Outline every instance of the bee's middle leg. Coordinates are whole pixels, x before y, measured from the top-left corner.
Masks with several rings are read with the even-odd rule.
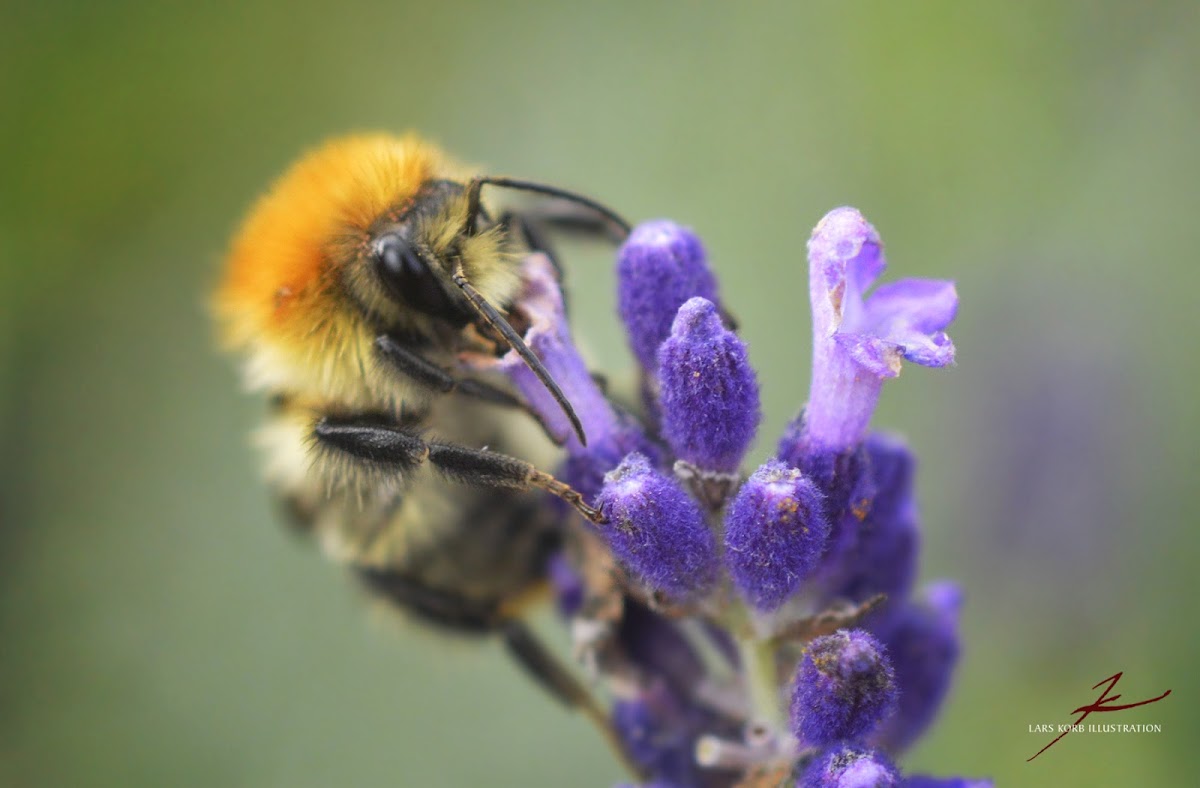
[[[427,462],[443,475],[455,481],[471,486],[520,490],[541,489],[564,500],[589,520],[598,524],[605,521],[601,513],[586,502],[578,491],[530,463],[506,454],[449,443],[424,440],[418,429],[391,422],[380,416],[325,416],[316,422],[312,435],[321,446],[337,451],[378,471],[408,472]]]

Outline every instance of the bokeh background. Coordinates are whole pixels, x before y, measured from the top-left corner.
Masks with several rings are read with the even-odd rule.
[[[956,576],[966,585],[965,660],[941,723],[905,761],[909,769],[996,777],[1005,785],[1186,785],[1195,778],[1197,625],[1198,297],[1200,290],[1200,9],[1189,3],[602,4],[301,3],[258,0],[184,5],[72,2],[0,3],[0,786],[605,786],[621,776],[588,727],[534,690],[496,648],[449,644],[374,620],[342,573],[280,527],[246,438],[263,405],[240,392],[232,363],[216,354],[204,303],[229,236],[251,199],[300,152],[329,135],[361,129],[419,130],[486,169],[577,187],[637,218],[671,215],[702,233],[764,380],[767,437],[774,436],[806,397],[809,339],[803,249],[810,228],[829,207],[852,203],[884,233],[893,275],[954,276],[960,286],[959,367],[947,372],[911,368],[886,390],[875,424],[906,433],[923,458],[919,482],[925,524],[924,577]],[[579,326],[602,369],[625,370],[631,364],[614,319],[611,259],[601,250],[577,248],[571,274]],[[1121,669],[1125,701],[1175,690],[1162,704],[1088,721],[1161,723],[1161,735],[1072,735],[1030,765],[1024,761],[1046,742],[1029,724],[1067,722],[1096,682]]]

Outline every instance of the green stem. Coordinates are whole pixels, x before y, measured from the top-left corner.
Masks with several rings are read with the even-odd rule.
[[[770,641],[764,640],[738,639],[744,677],[752,706],[752,719],[763,722],[775,730],[784,730],[784,722],[774,648]]]

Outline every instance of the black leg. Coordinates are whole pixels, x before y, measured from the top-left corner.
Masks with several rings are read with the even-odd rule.
[[[374,344],[377,352],[388,366],[405,377],[435,391],[443,393],[457,393],[508,407],[525,408],[524,403],[515,396],[499,388],[478,380],[456,377],[451,373],[431,362],[396,338],[385,334],[377,337]]]
[[[527,670],[539,684],[568,707],[580,710],[593,722],[629,771],[641,780],[650,779],[644,769],[635,759],[614,727],[609,715],[592,694],[562,663],[522,621],[510,620],[504,623],[502,630],[505,644],[515,661]]]
[[[606,520],[600,511],[588,505],[579,492],[553,476],[538,469],[530,463],[504,454],[447,443],[430,443],[428,459],[446,476],[466,484],[525,490],[530,489],[540,489],[558,497],[573,507],[587,519],[596,524],[603,524]]]
[[[415,430],[387,422],[386,417],[375,415],[348,417],[323,417],[314,426],[313,435],[320,447],[338,452],[373,468],[389,470],[403,475],[421,466],[427,458],[428,446]]]
[[[396,338],[386,334],[377,337],[374,344],[377,354],[389,367],[402,376],[432,390],[445,394],[455,393],[500,406],[521,410],[536,422],[553,442],[561,444],[561,440],[554,436],[542,417],[523,400],[511,393],[491,384],[480,380],[455,376],[450,372],[431,362]]]
[[[474,600],[447,590],[430,588],[417,577],[393,570],[359,567],[356,572],[368,589],[428,623],[455,633],[471,635],[500,634],[510,655],[541,688],[567,707],[581,712],[592,721],[631,773],[643,779],[647,778],[613,727],[609,715],[588,689],[540,640],[522,621],[502,616],[494,605]]]
[[[313,434],[319,445],[362,463],[374,471],[385,470],[402,475],[428,462],[445,477],[472,486],[524,490],[541,489],[564,500],[592,522],[601,524],[605,520],[598,510],[588,505],[576,490],[527,462],[504,454],[447,443],[426,442],[416,429],[395,424],[380,416],[339,417],[327,416],[317,421]]]
[[[463,595],[430,587],[421,581],[419,575],[413,575],[393,569],[360,566],[355,568],[358,576],[369,590],[385,598],[427,623],[460,634],[486,634],[498,629],[498,616],[495,604],[467,598]]]

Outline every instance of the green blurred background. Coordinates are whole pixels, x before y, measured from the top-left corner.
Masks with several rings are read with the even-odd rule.
[[[263,404],[240,393],[232,363],[215,353],[204,303],[228,238],[251,199],[300,152],[327,136],[360,129],[418,130],[485,168],[580,188],[638,219],[666,215],[693,225],[705,238],[764,381],[766,418],[759,460],[807,393],[809,342],[803,248],[810,228],[828,208],[851,202],[884,233],[893,275],[954,276],[960,286],[959,367],[947,372],[911,368],[886,390],[875,424],[907,433],[923,460],[919,484],[925,519],[924,577],[957,576],[967,588],[965,661],[940,724],[904,761],[913,770],[997,776],[1004,785],[1186,785],[1195,779],[1197,615],[1198,311],[1200,224],[1200,12],[1194,4],[1070,3],[608,4],[296,3],[258,1],[186,9],[128,2],[0,4],[0,774],[0,786],[606,786],[620,775],[588,727],[534,690],[496,648],[450,644],[373,619],[342,573],[280,527],[246,440]],[[1125,701],[1175,690],[1163,703],[1089,722],[1160,722],[1159,735],[1072,735],[1030,765],[1024,761],[1046,742],[1029,724],[1067,722],[1098,681],[1122,669]],[[613,316],[612,271],[605,253],[579,248],[571,274],[580,332],[608,371],[630,366]]]

